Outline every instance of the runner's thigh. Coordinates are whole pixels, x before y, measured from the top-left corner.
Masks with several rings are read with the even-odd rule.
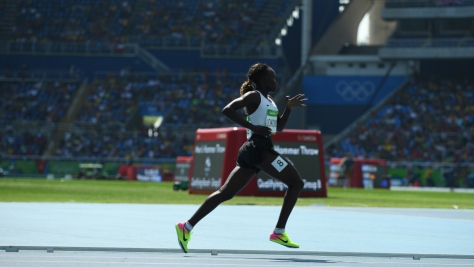
[[[229,175],[225,183],[224,184],[220,189],[220,191],[225,193],[236,194],[244,188],[255,175],[255,169],[243,168],[236,166]]]
[[[301,182],[301,178],[298,172],[294,166],[286,159],[280,155],[275,154],[267,152],[267,153],[262,163],[258,164],[257,167],[271,176],[276,179],[279,180],[287,185],[292,185],[296,183]],[[276,169],[281,168],[283,169]]]

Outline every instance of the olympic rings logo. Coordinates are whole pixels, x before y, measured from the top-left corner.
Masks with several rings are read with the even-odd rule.
[[[359,102],[365,101],[373,94],[375,90],[375,86],[373,82],[367,81],[362,83],[357,81],[353,81],[349,83],[345,81],[339,81],[336,85],[336,91],[346,102],[350,102],[355,100]]]

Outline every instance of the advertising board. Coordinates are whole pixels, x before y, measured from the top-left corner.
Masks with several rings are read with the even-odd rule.
[[[235,127],[231,128],[198,129],[196,133],[195,146],[191,170],[189,193],[206,194],[214,192],[224,184],[229,174],[235,167],[239,149],[246,140],[246,128]],[[304,189],[300,195],[302,197],[327,197],[326,189],[321,132],[313,130],[286,130],[277,133],[272,138],[275,149],[292,164],[296,167],[305,183]],[[285,194],[286,186],[263,172],[259,172],[237,195],[266,196],[281,196]]]

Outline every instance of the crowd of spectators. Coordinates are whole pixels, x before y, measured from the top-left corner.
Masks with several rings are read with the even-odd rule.
[[[391,161],[400,161],[428,163],[433,162],[470,163],[474,162],[474,81],[470,79],[458,79],[446,80],[431,78],[414,77],[412,81],[393,97],[379,110],[373,113],[372,116],[339,143],[330,147],[325,154],[329,157],[339,157],[345,152],[350,152],[357,157],[368,158],[382,158]]]
[[[78,125],[78,131],[66,133],[55,153],[60,156],[133,157],[162,158],[191,155],[194,141],[194,133],[197,128],[233,126],[232,122],[221,115],[222,107],[239,95],[239,88],[245,73],[238,76],[230,75],[225,72],[208,73],[204,71],[199,73],[187,72],[171,75],[152,76],[125,72],[117,75],[111,74],[104,78],[94,81],[84,104],[75,120]],[[152,126],[131,120],[140,112],[139,104],[150,105],[156,107],[156,111],[160,112],[164,118],[160,128],[152,130]],[[139,114],[138,118],[142,118],[144,114]],[[134,131],[126,130],[134,127]]]
[[[153,99],[158,103],[166,102],[171,109],[164,123],[165,126],[202,128],[209,127],[216,127],[228,126],[232,124],[231,122],[221,115],[221,111],[224,106],[239,95],[239,90],[244,74],[236,76],[218,72],[211,75],[205,72],[195,74],[185,75],[179,80],[172,77],[167,77],[157,88],[160,93],[140,100]],[[145,92],[153,94],[149,89]]]
[[[60,1],[38,0],[19,0],[17,5],[16,20],[11,32],[12,49],[29,49],[28,45],[35,44],[36,50],[47,49],[42,46],[63,44],[67,49],[88,50],[103,50],[107,48],[120,50],[128,40],[147,46],[191,46],[200,47],[202,43],[206,43],[206,51],[215,51],[224,49],[229,53],[239,44],[256,21],[268,0],[243,1],[233,0],[181,0],[177,1],[155,0],[147,0],[143,12],[139,9],[134,9],[136,0],[64,0]],[[274,13],[269,14],[269,20],[263,25],[258,25],[259,32],[252,45],[262,50],[273,43],[268,44],[269,35],[273,28],[285,19],[282,15],[290,5],[291,0],[281,0]]]
[[[20,0],[17,6],[17,15],[14,27],[12,29],[12,40],[19,42],[32,42],[37,43],[60,42],[97,42],[104,41],[112,43],[125,42],[125,30],[128,25],[132,11],[132,6],[135,0],[77,0],[61,1],[39,0]]]
[[[89,94],[86,99],[83,107],[76,120],[96,124],[101,124],[119,121],[125,124],[136,110],[139,104],[149,104],[156,107],[166,115],[164,126],[191,127],[205,127],[213,125],[227,125],[231,122],[222,117],[220,112],[223,106],[238,96],[244,74],[239,76],[229,75],[225,72],[218,71],[212,74],[204,71],[196,73],[184,73],[172,75],[165,75],[152,77],[132,74],[123,76],[119,75],[110,75],[103,79],[98,79],[94,81]]]
[[[176,42],[183,42],[187,39],[191,40],[193,44],[199,45],[202,39],[209,43],[236,46],[241,38],[245,35],[247,31],[254,23],[264,5],[267,0],[247,1],[229,0],[211,0],[207,1],[187,0],[172,1],[158,0],[149,0],[140,20],[135,27],[136,34],[145,38],[161,37],[172,39]]]
[[[12,125],[3,125],[5,126],[0,128],[0,154],[9,155],[42,155],[45,151],[47,147],[48,143],[48,137],[41,131],[25,129],[20,130],[14,129]]]
[[[0,19],[3,17],[4,13],[5,6],[3,2],[0,2]]]
[[[439,6],[460,6],[464,5],[464,4],[463,0],[436,0],[436,5]]]
[[[129,26],[135,0],[76,0],[62,1],[36,0],[20,0],[17,6],[17,15],[15,25],[12,29],[12,39],[17,42],[33,42],[37,43],[54,42],[125,42],[125,29]],[[172,37],[178,39],[184,37],[194,37],[197,43],[203,37],[214,43],[234,43],[239,36],[243,35],[262,5],[267,0],[251,1],[244,3],[237,1],[220,1],[216,0],[206,1],[187,0],[177,1],[149,0],[139,22],[135,27],[136,35],[143,37]]]
[[[122,79],[118,79],[114,77],[110,77],[104,80],[95,80],[90,86],[90,90],[80,111],[75,120],[87,122],[94,124],[100,124],[114,122],[118,121],[124,123],[128,120],[137,105],[133,96],[133,85]]]
[[[0,83],[0,154],[13,155],[42,155],[45,151],[53,128],[47,126],[59,122],[66,113],[71,103],[75,93],[78,87],[78,83],[52,82],[45,82],[41,81],[31,82],[8,82],[4,81]]]
[[[74,125],[61,139],[54,154],[61,156],[135,157],[161,158],[172,157],[180,155],[191,155],[194,141],[193,134],[197,128],[233,126],[232,122],[221,115],[222,107],[236,97],[245,74],[231,75],[225,71],[207,72],[183,72],[171,75],[137,74],[126,71],[118,74],[112,74],[92,82],[82,105],[73,121]],[[2,151],[14,155],[42,155],[45,151],[45,145],[54,130],[46,135],[34,125],[38,124],[59,123],[67,113],[78,88],[78,83],[59,81],[11,82],[0,82],[0,130],[13,122],[22,122],[31,123],[32,127],[26,130],[2,130],[1,135]],[[149,132],[150,126],[135,122],[148,114],[140,114],[139,104],[152,105],[163,116],[164,120],[160,128]]]
[[[128,131],[123,127],[119,130],[109,130],[107,126],[103,125],[102,127],[97,127],[92,131],[66,132],[57,147],[55,152],[55,156],[74,157],[122,158],[123,159],[148,158],[175,158],[178,156],[188,156],[192,155],[194,140],[181,132],[176,130],[172,132],[163,130],[159,130],[159,134],[155,135],[151,134],[144,128],[134,131]]]
[[[0,124],[5,124],[12,121],[34,121],[57,122],[65,115],[69,107],[78,88],[78,83],[67,83],[59,81],[49,82],[40,81],[32,82],[20,81],[22,82],[0,82],[0,110]]]

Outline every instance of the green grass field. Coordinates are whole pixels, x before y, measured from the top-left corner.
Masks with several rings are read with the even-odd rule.
[[[185,191],[174,191],[172,182],[153,183],[149,182],[115,181],[73,180],[56,180],[13,178],[2,178],[0,182],[0,202],[70,202],[93,203],[138,203],[161,204],[201,204],[208,195],[189,194]],[[393,191],[378,189],[373,190],[328,188],[328,198],[300,198],[296,204],[300,206],[317,205],[355,207],[393,207],[416,208],[440,208],[453,209],[454,205],[461,209],[474,209],[474,195],[468,193],[422,192]],[[244,205],[282,205],[282,197],[249,197],[237,196],[223,204]]]

